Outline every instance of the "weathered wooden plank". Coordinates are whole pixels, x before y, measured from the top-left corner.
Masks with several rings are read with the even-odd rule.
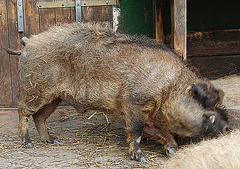
[[[57,8],[55,9],[56,17],[56,23],[70,23],[71,21],[71,8]],[[65,2],[72,1],[74,0],[57,0],[54,2]]]
[[[9,55],[5,52],[4,48],[7,48],[8,46],[8,34],[7,15],[7,6],[6,1],[0,1],[0,45],[0,58],[1,56],[0,63],[0,106],[3,107],[7,107],[11,106],[12,102],[12,94],[11,79],[10,62]]]
[[[39,12],[37,6],[37,1],[35,0],[25,0],[25,5],[24,3],[25,11],[24,9],[25,15],[25,19],[24,17],[25,23],[25,36],[30,37],[31,35],[38,34],[39,32]]]
[[[17,5],[18,5],[16,0],[9,0],[7,1],[8,11],[8,30],[9,42],[9,46],[10,48],[18,50],[22,48],[22,46],[20,42],[20,39],[24,36],[23,33],[19,33],[18,30],[18,24],[16,24],[18,20],[17,15]],[[14,55],[10,55],[11,72],[11,76],[12,94],[12,105],[10,106],[16,106],[19,100],[20,96],[20,86],[18,72],[18,65],[19,57]]]
[[[204,56],[235,55],[240,55],[240,29],[231,29],[227,30],[219,30],[211,31],[193,32],[189,32],[188,34],[188,38],[187,42],[188,46],[188,56]]]
[[[110,22],[112,26],[113,22],[113,7],[111,6],[102,6],[102,16],[100,21],[109,22]]]
[[[76,22],[76,17],[75,8],[70,8],[70,22]]]
[[[64,1],[64,0],[62,1],[46,2],[40,2],[37,4],[38,8],[62,8],[75,7],[77,3],[78,4],[80,4],[76,6],[78,6],[108,6],[119,5],[119,1],[117,0],[86,0],[85,1],[83,0],[66,1]]]
[[[101,10],[100,8],[102,7],[82,7],[82,22],[98,21],[99,21],[99,19],[101,16]]]
[[[93,7],[82,7],[82,21],[85,22],[105,22],[103,21],[110,22],[112,25],[113,19],[113,11],[112,6],[95,6]]]
[[[186,59],[187,57],[187,26],[186,22],[187,18],[187,0],[171,0],[171,18],[172,28],[171,32],[172,36],[172,41],[175,52],[183,58],[181,59]]]
[[[162,9],[162,5],[163,1],[161,0],[153,0],[154,9],[155,17],[155,38],[158,42],[163,43],[164,43],[164,33],[163,24]]]
[[[40,31],[41,32],[48,29],[48,28],[56,23],[55,10],[56,9],[39,9],[40,23],[39,29]]]
[[[55,9],[53,8],[49,9],[39,9],[39,24],[40,24],[39,28],[40,32],[41,32],[48,29],[51,26],[55,24],[56,24],[56,16]],[[39,0],[39,2],[54,2],[54,0]]]
[[[240,55],[235,56],[227,55],[229,56],[225,56],[205,57],[191,57],[187,59],[187,63],[188,61],[192,66],[196,67],[201,75],[201,76],[206,77],[212,79],[222,78],[221,77],[237,74],[236,75],[240,76]]]

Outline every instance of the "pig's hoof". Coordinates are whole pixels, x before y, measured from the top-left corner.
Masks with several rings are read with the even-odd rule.
[[[42,141],[46,144],[50,143],[51,144],[57,144],[62,142],[57,138],[52,138],[48,140],[44,140]]]
[[[177,149],[177,147],[173,146],[168,146],[166,150],[166,155],[168,156],[172,156],[176,153]]]
[[[61,142],[60,139],[56,138],[58,137],[54,137],[52,136],[50,134],[48,139],[42,139],[42,141],[46,144],[50,143],[51,144],[57,144]]]
[[[53,144],[57,144],[61,143],[61,140],[57,138],[56,137],[53,141]]]
[[[136,152],[133,152],[130,154],[131,160],[135,160],[141,162],[145,162],[143,163],[147,162],[147,160],[145,156],[140,149]]]
[[[31,142],[29,143],[24,143],[24,146],[27,148],[33,148],[33,144]]]

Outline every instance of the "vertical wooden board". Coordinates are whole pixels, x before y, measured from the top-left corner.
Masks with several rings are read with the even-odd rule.
[[[69,8],[57,8],[55,9],[56,15],[56,23],[70,23],[71,21],[71,9]],[[71,1],[73,0],[54,0],[57,2],[64,2]]]
[[[70,8],[70,14],[71,12],[70,17],[70,22],[76,22],[76,15],[75,8]]]
[[[113,15],[112,6],[93,6],[91,7],[82,7],[82,21],[85,22],[100,22],[107,21],[111,23],[112,25],[113,19]]]
[[[170,8],[171,16],[171,47],[175,46],[174,45],[174,30],[175,32],[174,27],[174,0],[170,0],[170,6],[171,10]]]
[[[187,11],[187,0],[171,0],[171,14],[172,32],[172,39],[173,45],[175,52],[179,55],[184,59],[186,59],[187,55],[187,27],[186,23],[187,15],[186,9]]]
[[[38,34],[39,32],[39,14],[37,6],[37,0],[25,0],[24,7],[25,11],[24,9],[25,16],[24,20],[25,24],[25,31],[24,33],[26,37],[30,37],[31,35]]]
[[[111,23],[112,26],[113,22],[113,7],[111,6],[102,6],[102,16],[101,21],[106,21]]]
[[[17,16],[17,1],[15,0],[9,0],[7,1],[8,11],[8,25],[9,47],[12,49],[20,50],[22,47],[21,42],[20,44],[20,39],[24,36],[23,33],[18,33]],[[12,84],[12,105],[10,106],[16,106],[19,100],[20,96],[20,87],[18,71],[18,66],[19,56],[14,55],[10,55],[11,80]]]
[[[96,8],[95,10],[95,7],[89,7],[85,6],[87,7],[82,7],[82,11],[81,9],[82,15],[81,13],[82,18],[82,22],[85,22],[96,21],[96,16],[101,17],[100,15],[102,14],[99,13],[99,9],[98,11],[96,10],[100,8]],[[94,15],[95,13],[95,17]]]
[[[155,38],[158,42],[163,43],[164,43],[164,34],[163,23],[162,10],[162,6],[163,0],[153,0],[154,9],[155,17],[154,15],[155,19]]]
[[[56,23],[55,13],[55,9],[39,9],[39,11],[40,21],[39,19],[40,27],[39,25],[40,32],[47,30],[48,28]]]
[[[76,22],[76,12],[75,7],[71,7],[70,10],[70,20],[71,24],[72,22]],[[76,0],[71,0],[74,1]]]
[[[40,27],[39,25],[40,32],[41,32],[48,29],[50,27],[55,24],[56,24],[56,21],[55,8],[47,8],[45,9],[39,9],[39,21]],[[54,0],[39,0],[39,2],[54,2]]]
[[[10,63],[9,56],[4,49],[8,47],[8,36],[7,13],[7,5],[5,0],[1,0],[0,3],[0,47],[0,58],[1,56],[0,63],[0,106],[3,107],[9,107],[12,103],[12,93],[11,82],[10,67]]]

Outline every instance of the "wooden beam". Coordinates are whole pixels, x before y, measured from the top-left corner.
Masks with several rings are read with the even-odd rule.
[[[9,44],[9,48],[13,49],[18,50],[22,49],[22,46],[20,42],[21,38],[24,36],[25,30],[24,28],[24,34],[23,32],[19,33],[19,28],[16,24],[16,22],[18,19],[17,12],[16,10],[19,5],[18,3],[14,3],[14,1],[7,1],[7,5],[8,11],[7,9],[8,21],[8,34]],[[9,58],[11,59],[9,61],[10,65],[10,69],[11,75],[10,73],[11,81],[11,87],[12,91],[11,92],[9,91],[5,91],[9,94],[12,92],[12,100],[11,107],[17,105],[17,104],[19,101],[21,92],[20,88],[19,77],[19,72],[18,67],[19,57],[13,57],[12,54]],[[22,8],[23,7],[22,0],[20,4]],[[22,28],[25,26],[21,25],[21,29]],[[23,17],[23,13],[21,13],[22,18]],[[5,66],[6,63],[3,62]]]
[[[154,9],[155,17],[154,15],[155,19],[155,38],[158,42],[163,43],[164,43],[164,33],[163,24],[162,9],[162,5],[163,1],[161,0],[153,0]]]
[[[173,47],[176,53],[182,57],[182,59],[187,59],[187,27],[186,23],[187,19],[187,0],[171,0],[171,20],[172,26],[171,24],[172,43]]]
[[[4,49],[9,47],[8,24],[8,14],[9,12],[13,12],[16,9],[12,8],[7,8],[9,3],[8,1],[0,1],[0,36],[1,34],[0,43],[0,89],[0,107],[10,107],[12,103],[12,98],[11,71],[10,67],[11,69],[10,57],[6,52]],[[16,27],[16,22],[15,25]]]

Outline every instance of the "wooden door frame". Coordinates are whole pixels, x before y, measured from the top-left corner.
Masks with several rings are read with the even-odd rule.
[[[187,59],[187,0],[170,0],[171,16],[171,45],[176,53],[184,59],[184,60]],[[153,7],[155,15],[155,39],[161,43],[164,43],[163,19],[162,14],[162,5],[161,5],[163,0],[153,0]]]

